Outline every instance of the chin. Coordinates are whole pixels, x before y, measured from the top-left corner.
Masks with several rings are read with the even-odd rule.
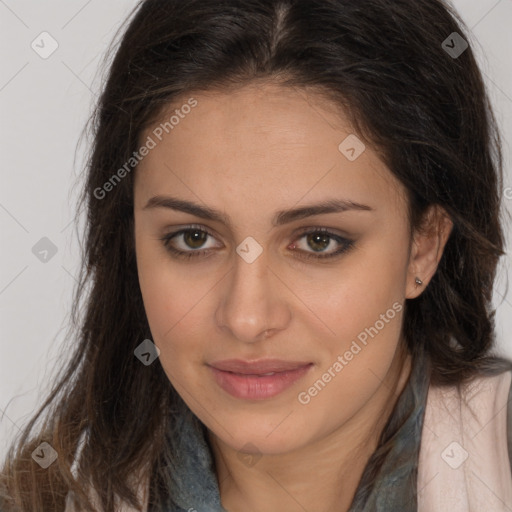
[[[247,415],[232,417],[224,419],[219,418],[215,428],[208,427],[221,441],[235,450],[243,453],[268,455],[275,454],[281,454],[291,451],[307,444],[309,440],[306,427],[302,422],[298,423],[295,415],[281,412],[278,416],[270,418],[267,414],[265,417],[254,415]],[[218,424],[227,425],[226,430],[218,428]]]

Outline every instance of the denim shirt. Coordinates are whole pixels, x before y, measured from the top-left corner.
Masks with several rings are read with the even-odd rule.
[[[417,512],[416,482],[418,461],[422,427],[429,384],[429,366],[423,354],[419,354],[414,358],[410,377],[397,401],[394,411],[402,411],[401,418],[396,414],[391,415],[391,447],[373,483],[371,491],[365,493],[360,484],[357,490],[349,512]],[[174,453],[182,455],[174,467],[169,468],[171,479],[174,483],[171,494],[174,498],[167,506],[167,512],[228,512],[221,504],[219,488],[214,467],[213,455],[207,439],[207,429],[183,402],[182,409],[176,418],[178,435],[168,440],[174,444]],[[369,468],[367,463],[362,479]]]

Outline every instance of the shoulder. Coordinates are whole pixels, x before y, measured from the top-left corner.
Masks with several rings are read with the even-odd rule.
[[[462,386],[430,386],[427,399],[419,457],[418,476],[418,512],[438,511],[463,512],[470,510],[492,510],[496,512],[506,511],[512,502],[512,477],[511,466],[512,444],[512,371],[506,371],[494,376],[478,376]]]

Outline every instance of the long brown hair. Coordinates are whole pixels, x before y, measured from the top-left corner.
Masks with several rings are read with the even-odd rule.
[[[151,503],[158,510],[158,496],[166,491],[165,466],[174,457],[165,439],[179,398],[158,361],[146,367],[134,355],[134,349],[151,334],[142,302],[135,261],[133,226],[133,181],[136,165],[103,196],[99,192],[140,146],[141,131],[157,119],[169,104],[201,90],[234,88],[255,79],[274,80],[286,86],[314,88],[346,109],[359,136],[379,151],[384,162],[408,190],[411,229],[417,229],[428,206],[438,203],[450,216],[455,225],[434,278],[419,297],[406,303],[403,331],[411,353],[421,346],[431,359],[433,383],[458,384],[483,371],[496,371],[504,367],[490,357],[495,338],[491,301],[497,263],[503,252],[503,235],[500,218],[502,187],[502,158],[498,130],[471,46],[458,55],[450,54],[445,43],[456,32],[467,42],[470,36],[461,19],[439,0],[223,0],[144,0],[134,9],[109,68],[109,73],[91,123],[94,139],[87,167],[87,180],[78,206],[86,215],[83,265],[75,293],[69,337],[73,354],[45,401],[10,450],[1,472],[1,511],[63,511],[66,494],[71,489],[82,509],[93,510],[85,501],[86,483],[94,487],[106,512],[114,510],[115,495],[137,506],[130,476],[145,468],[151,471]],[[35,463],[30,454],[45,440],[58,452],[58,459],[45,470]],[[82,449],[78,476],[75,480],[70,468],[83,432],[89,433]],[[32,433],[43,412],[45,421]]]

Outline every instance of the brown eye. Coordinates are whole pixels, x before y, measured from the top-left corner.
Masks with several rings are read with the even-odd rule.
[[[200,248],[204,244],[206,239],[209,235],[205,232],[201,230],[187,230],[183,232],[183,241],[190,247],[195,249]]]
[[[203,228],[191,226],[192,227],[187,228],[168,234],[161,238],[164,246],[170,253],[178,257],[187,258],[202,256],[210,255],[209,247],[203,250],[199,250],[205,243],[209,237],[213,238],[213,234]]]
[[[325,249],[329,246],[331,239],[329,235],[322,234],[318,234],[314,233],[315,234],[307,234],[307,241],[310,247],[319,252]]]
[[[299,248],[299,253],[303,253],[300,257],[307,259],[311,258],[322,259],[333,258],[347,251],[353,246],[354,242],[351,240],[346,239],[330,231],[326,228],[315,228],[302,233],[299,239],[306,238],[305,248],[300,248],[298,243],[294,243],[294,248]],[[336,244],[341,247],[330,252],[326,251],[330,246],[336,247]],[[312,249],[312,252],[307,249]]]

